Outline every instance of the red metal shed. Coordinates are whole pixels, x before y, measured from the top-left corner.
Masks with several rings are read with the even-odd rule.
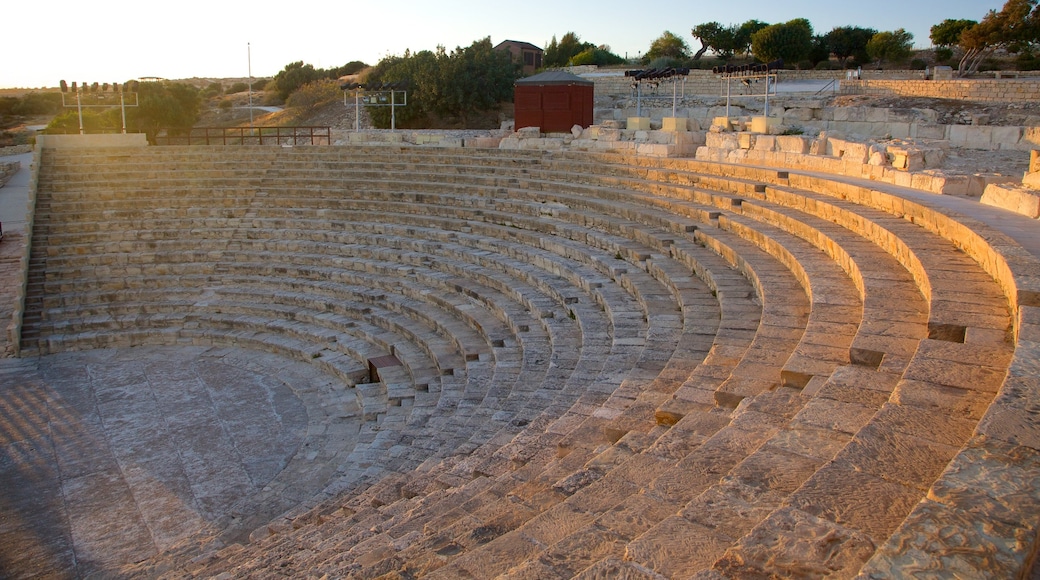
[[[519,80],[514,83],[515,128],[532,127],[539,127],[542,132],[568,132],[575,124],[585,128],[593,124],[594,83],[570,73],[561,71],[549,71]]]

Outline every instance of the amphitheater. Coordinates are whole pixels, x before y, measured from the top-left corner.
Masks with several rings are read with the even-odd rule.
[[[2,361],[0,561],[4,577],[611,578],[1025,578],[1033,566],[1040,512],[1040,265],[1035,220],[962,199],[845,177],[696,160],[587,152],[358,145],[298,147],[160,147],[36,150],[20,324],[12,336],[21,356]]]

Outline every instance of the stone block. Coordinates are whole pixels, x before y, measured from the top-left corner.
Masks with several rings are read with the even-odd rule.
[[[780,151],[787,153],[807,154],[808,150],[809,141],[806,137],[798,135],[781,135],[777,137],[777,144]]]
[[[869,161],[870,153],[870,145],[862,143],[846,142],[846,147],[843,154],[841,156],[843,160],[850,161],[856,163],[864,164]]]
[[[688,118],[678,117],[666,117],[662,119],[662,131],[671,132],[684,132],[688,130]]]
[[[712,121],[711,128],[714,129],[718,128],[719,131],[732,131],[732,123],[730,117],[714,117]]]
[[[751,133],[740,133],[738,137],[739,141],[739,148],[742,149],[749,150],[754,148],[755,139],[755,135]]]
[[[783,118],[784,124],[802,123],[814,120],[814,110],[810,108],[796,107],[784,111]]]
[[[756,116],[750,119],[750,126],[749,130],[754,133],[762,134],[777,133],[781,123],[779,118],[773,117]]]
[[[732,133],[724,133],[708,132],[705,137],[705,143],[707,147],[711,148],[731,150],[739,148],[739,142],[736,134]]]
[[[1019,144],[1022,139],[1024,131],[1022,127],[1012,126],[996,126],[990,127],[991,131],[990,141],[995,145],[999,145],[999,149],[1017,149]]]
[[[865,121],[875,123],[887,123],[891,120],[890,118],[889,109],[885,108],[879,108],[871,107],[865,109]]]
[[[499,137],[474,137],[465,139],[464,143],[464,147],[471,148],[498,148],[503,138]]]
[[[756,135],[754,142],[754,150],[766,152],[771,152],[776,150],[776,136],[770,135]]]
[[[1009,184],[989,184],[985,188],[980,201],[986,205],[998,207],[1024,215],[1033,219],[1040,218],[1040,190],[1026,188]]]
[[[1023,127],[1023,136],[1020,143],[1034,147],[1040,147],[1040,127]]]
[[[932,139],[941,140],[946,138],[946,126],[939,124],[916,123],[916,124],[911,125],[911,137],[921,139]]]
[[[969,177],[969,188],[968,195],[972,197],[980,197],[990,185],[1005,185],[1016,186],[1020,183],[1019,180],[1013,177],[997,174],[975,174]]]
[[[541,132],[539,127],[523,127],[516,131],[516,136],[520,139],[533,139],[540,138]]]
[[[638,154],[653,157],[669,157],[673,151],[673,147],[669,145],[650,143],[641,143],[636,146],[636,150]]]
[[[650,131],[651,126],[649,117],[629,117],[627,120],[626,129],[632,131]]]
[[[965,175],[945,175],[937,179],[942,179],[938,193],[949,195],[968,196],[969,177]]]

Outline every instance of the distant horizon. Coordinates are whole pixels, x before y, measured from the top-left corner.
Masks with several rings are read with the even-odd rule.
[[[742,4],[697,6],[695,10],[677,0],[655,0],[637,6],[618,0],[570,3],[554,7],[550,13],[512,8],[508,15],[473,0],[443,0],[437,3],[402,0],[392,4],[361,3],[357,5],[329,7],[305,2],[275,11],[245,10],[233,5],[187,0],[165,12],[157,23],[140,14],[140,5],[126,0],[110,0],[102,9],[64,0],[44,4],[20,2],[4,9],[10,25],[1,43],[9,57],[0,74],[0,89],[55,89],[63,78],[68,82],[117,82],[146,77],[180,80],[192,78],[271,78],[291,63],[300,61],[326,70],[357,60],[373,66],[386,57],[444,46],[450,51],[490,36],[493,45],[508,39],[528,42],[543,48],[552,39],[574,31],[583,42],[609,46],[614,53],[626,58],[640,57],[665,30],[684,38],[693,53],[701,46],[689,33],[695,25],[715,21],[727,26],[755,19],[772,24],[806,17],[819,35],[839,26],[859,26],[883,31],[903,28],[914,35],[914,48],[929,48],[929,28],[948,18],[982,19],[990,9],[1000,10],[1005,0],[921,0],[911,3],[894,0],[876,0],[862,13],[835,9],[833,3],[820,0],[789,0],[785,3],[751,0]]]

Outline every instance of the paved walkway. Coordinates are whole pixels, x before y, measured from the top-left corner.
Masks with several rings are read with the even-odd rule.
[[[315,493],[317,486],[293,485],[307,478],[289,464],[307,463],[313,432],[320,431],[322,410],[315,416],[298,395],[326,382],[310,365],[269,354],[237,349],[194,347],[143,347],[66,353],[31,359],[0,359],[0,577],[113,577],[121,568],[187,541],[201,542],[244,522],[257,526],[248,516],[260,514],[265,522],[299,503],[299,494]],[[238,530],[236,540],[242,541],[250,529]],[[326,467],[312,461],[311,469],[321,471]],[[281,481],[287,472],[297,471],[289,481]],[[283,495],[271,493],[272,488],[281,488]]]
[[[6,185],[0,188],[0,223],[2,223],[4,233],[24,231],[27,221],[28,188],[31,174],[32,153],[26,153],[12,156],[0,156],[0,162],[19,161],[21,166],[18,172],[10,179]]]

